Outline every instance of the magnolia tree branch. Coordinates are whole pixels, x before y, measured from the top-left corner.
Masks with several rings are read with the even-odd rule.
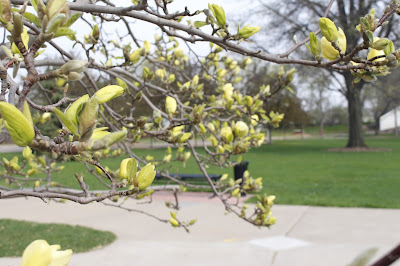
[[[365,66],[361,65],[355,65],[351,64],[343,65],[338,65],[337,63],[342,62],[349,63],[351,58],[340,59],[330,62],[313,61],[301,59],[290,59],[285,57],[285,54],[281,55],[277,54],[269,54],[258,50],[258,51],[247,48],[235,43],[234,41],[228,41],[224,38],[223,38],[208,34],[199,29],[193,27],[173,20],[166,19],[138,11],[129,11],[125,8],[110,6],[104,6],[89,4],[70,3],[70,8],[71,10],[84,12],[92,14],[110,14],[128,17],[148,22],[156,25],[160,27],[169,27],[186,33],[190,36],[196,36],[201,39],[193,39],[192,42],[203,41],[212,42],[236,53],[261,59],[270,62],[281,64],[295,64],[340,70],[361,69]],[[25,2],[21,0],[12,0],[11,3],[20,5]],[[392,10],[387,14],[385,15],[385,19],[393,14],[396,10]],[[329,11],[333,1],[331,1],[327,9]],[[186,40],[191,42],[191,39]]]

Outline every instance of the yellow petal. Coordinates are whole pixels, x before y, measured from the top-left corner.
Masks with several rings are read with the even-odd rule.
[[[50,264],[52,260],[52,250],[49,245],[45,240],[35,240],[24,250],[22,258],[21,266],[46,266]]]

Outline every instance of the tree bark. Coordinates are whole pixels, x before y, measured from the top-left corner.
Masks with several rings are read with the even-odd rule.
[[[362,147],[366,147],[363,136],[362,127],[362,113],[361,90],[364,83],[361,81],[353,85],[352,82],[353,76],[349,73],[343,73],[346,81],[347,90],[345,95],[347,99],[348,103],[349,125],[349,135],[348,142],[346,146],[350,148]]]

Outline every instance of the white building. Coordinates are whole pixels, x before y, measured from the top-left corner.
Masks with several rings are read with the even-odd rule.
[[[400,107],[398,107],[386,113],[380,117],[380,131],[394,130],[397,126],[398,128],[400,124]]]

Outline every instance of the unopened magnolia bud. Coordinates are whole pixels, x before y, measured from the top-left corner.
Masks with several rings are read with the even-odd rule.
[[[373,42],[370,47],[377,50],[384,50],[387,46],[389,44],[389,40],[386,38],[379,38]]]
[[[260,26],[252,27],[248,25],[247,25],[239,29],[239,31],[238,34],[240,38],[246,39],[250,37],[256,33],[260,31],[261,27]]]
[[[33,139],[35,135],[33,124],[32,120],[30,116],[29,106],[25,102],[24,107],[24,114],[13,105],[5,102],[0,102],[0,112],[4,119],[3,123],[9,131],[11,137],[15,144],[19,146],[24,147],[28,145]]]
[[[171,217],[170,220],[170,224],[174,227],[178,227],[180,224],[179,223],[175,218]]]
[[[119,131],[110,133],[106,135],[102,138],[98,140],[94,141],[94,142],[89,148],[93,151],[110,147],[112,145],[125,139],[126,135],[127,135],[127,131],[123,130],[125,131]]]
[[[21,14],[17,12],[13,12],[13,24],[14,26],[12,34],[14,38],[21,38],[21,34],[23,31],[23,25],[22,18]]]
[[[110,85],[105,87],[104,87],[96,92],[94,95],[97,96],[98,100],[98,103],[101,104],[109,101],[115,98],[120,96],[124,93],[125,89],[123,87],[115,85]]]
[[[322,57],[331,61],[337,59],[339,55],[339,51],[332,46],[331,42],[330,42],[324,37],[321,38]],[[342,29],[340,27],[338,33],[338,38],[336,42],[338,46],[343,53],[345,53],[347,45],[347,42],[346,37]]]
[[[201,123],[199,123],[200,132],[201,134],[205,134],[206,133],[206,129],[204,125]]]
[[[221,138],[227,143],[228,143],[232,142],[233,138],[233,133],[231,127],[227,126],[226,126],[221,129]]]
[[[32,159],[33,156],[31,148],[27,146],[28,147],[25,147],[22,153],[24,158],[24,159],[28,160]]]
[[[121,161],[120,168],[119,174],[121,179],[125,179],[129,182],[135,178],[137,171],[137,163],[136,159],[132,158],[128,158]]]
[[[187,161],[191,156],[191,152],[185,152],[184,155],[183,159],[185,160],[183,161]]]
[[[79,98],[70,105],[65,112],[65,114],[69,120],[73,122],[75,125],[79,125],[78,124],[77,112],[81,109],[81,105],[88,101],[89,100],[89,96],[87,93]]]
[[[134,64],[138,62],[140,60],[141,52],[142,48],[140,48],[131,53],[129,57],[130,61]]]
[[[243,100],[244,100],[244,104],[249,107],[251,107],[253,103],[253,98],[251,96],[247,95],[246,95]]]
[[[235,135],[240,138],[246,136],[249,130],[247,124],[242,121],[237,121],[235,125],[234,132],[235,130]]]
[[[231,193],[232,198],[233,197],[235,197],[241,194],[238,193],[240,192],[240,188],[238,188],[234,189]]]
[[[155,166],[150,163],[141,169],[141,170],[134,179],[134,185],[140,189],[140,190],[144,190],[145,189],[151,185],[156,175]]]
[[[84,74],[76,72],[70,72],[67,76],[68,80],[73,81],[81,80],[84,76]]]
[[[384,50],[385,55],[388,55],[395,52],[395,48],[393,42],[391,41],[389,41],[389,43]]]
[[[61,73],[67,75],[71,72],[75,72],[80,73],[86,70],[86,69],[88,65],[88,61],[80,60],[71,60],[64,64],[60,69]]]
[[[93,96],[85,103],[83,108],[79,115],[78,122],[78,129],[80,137],[80,141],[84,142],[90,139],[96,125],[97,118],[99,106],[97,96]]]
[[[187,141],[192,138],[193,134],[190,132],[186,132],[188,133],[185,133],[180,137],[179,142],[182,143],[186,142]]]
[[[177,103],[175,99],[175,98],[168,96],[166,98],[165,108],[168,115],[173,115],[176,111],[177,107]]]
[[[324,36],[329,42],[333,42],[337,41],[338,37],[338,30],[334,22],[327,18],[320,18],[319,20],[319,24],[321,31]]]

